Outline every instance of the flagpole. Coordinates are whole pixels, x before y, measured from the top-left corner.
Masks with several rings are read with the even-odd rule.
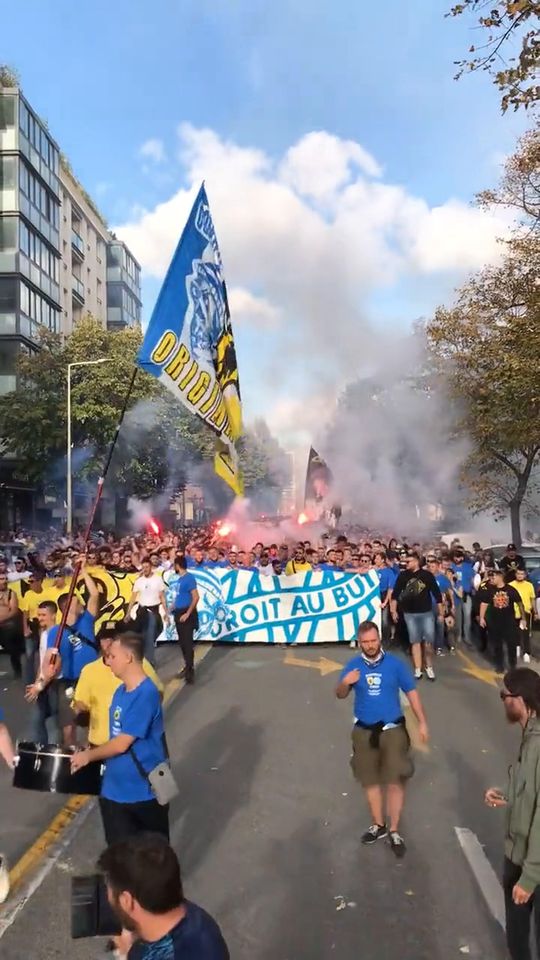
[[[104,485],[111,463],[127,408],[139,369],[135,365],[133,372],[110,446],[106,462],[101,475],[98,480],[96,492],[83,538],[82,552],[84,552],[88,542],[97,510],[102,494]],[[82,562],[78,561],[74,568],[67,597],[53,650],[58,651],[66,625],[69,610],[81,569]]]

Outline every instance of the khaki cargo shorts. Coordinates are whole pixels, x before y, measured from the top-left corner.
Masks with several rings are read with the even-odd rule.
[[[355,725],[352,732],[352,753],[350,763],[355,779],[360,782],[363,787],[398,783],[411,778],[414,772],[414,765],[410,751],[410,739],[405,726],[400,726],[381,732],[378,747],[373,747],[370,742],[371,731]]]

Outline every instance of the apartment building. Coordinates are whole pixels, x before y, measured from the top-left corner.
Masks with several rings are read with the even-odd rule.
[[[94,202],[75,177],[46,124],[39,118],[17,85],[0,85],[0,394],[9,393],[17,388],[16,361],[21,351],[30,352],[37,349],[41,327],[69,336],[80,318],[90,312],[105,326],[117,329],[139,323],[141,318],[140,266],[125,245],[110,233]],[[0,454],[0,487],[2,491],[0,507],[10,498],[14,502],[21,499],[25,484],[12,484],[13,462]],[[16,511],[7,513],[16,519]]]

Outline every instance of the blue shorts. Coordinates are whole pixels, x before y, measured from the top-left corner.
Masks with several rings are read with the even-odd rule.
[[[423,613],[404,613],[404,618],[407,628],[409,640],[410,644],[426,643],[433,646],[435,639],[435,617],[433,611]]]

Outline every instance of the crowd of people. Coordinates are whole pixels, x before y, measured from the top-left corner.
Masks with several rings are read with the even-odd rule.
[[[217,924],[198,907],[182,898],[177,859],[169,847],[169,804],[177,792],[169,763],[162,706],[163,686],[155,669],[155,641],[164,621],[173,620],[184,659],[183,677],[188,684],[194,681],[193,643],[197,627],[197,568],[242,570],[287,578],[314,570],[369,575],[381,593],[381,632],[374,623],[362,624],[351,644],[359,652],[343,670],[336,693],[341,700],[355,689],[352,771],[366,791],[373,822],[362,838],[366,844],[388,836],[395,855],[402,857],[406,847],[398,828],[409,770],[409,746],[400,709],[399,690],[408,697],[424,740],[428,737],[427,723],[415,686],[423,677],[435,681],[434,658],[453,653],[460,644],[473,646],[492,657],[497,673],[531,659],[531,630],[538,613],[537,586],[529,580],[523,559],[512,543],[499,561],[477,543],[469,553],[458,543],[417,543],[372,537],[353,541],[344,533],[279,543],[256,543],[247,551],[224,539],[213,526],[186,541],[171,532],[122,539],[100,533],[81,554],[82,542],[27,543],[10,558],[0,556],[0,644],[9,654],[15,675],[24,679],[25,698],[31,706],[29,736],[32,743],[60,743],[70,754],[73,773],[94,762],[105,765],[99,804],[107,848],[101,868],[110,880],[109,896],[132,931],[134,917],[121,906],[127,902],[139,918],[134,927],[143,941],[145,916],[149,931],[163,929],[145,905],[154,901],[136,875],[119,888],[113,873],[119,864],[147,863],[149,876],[157,862],[175,876],[173,901],[163,892],[165,927],[171,920],[178,943],[194,943],[194,951],[170,955],[225,960],[229,953]],[[121,620],[96,626],[100,608],[99,581],[103,571],[130,575],[131,595]],[[366,662],[384,694],[375,712],[364,684]],[[14,763],[14,750],[0,714],[0,753],[9,764]],[[411,654],[412,668],[384,650],[402,645]],[[133,942],[125,931],[116,948]],[[77,589],[69,591],[73,572],[78,571]]]

